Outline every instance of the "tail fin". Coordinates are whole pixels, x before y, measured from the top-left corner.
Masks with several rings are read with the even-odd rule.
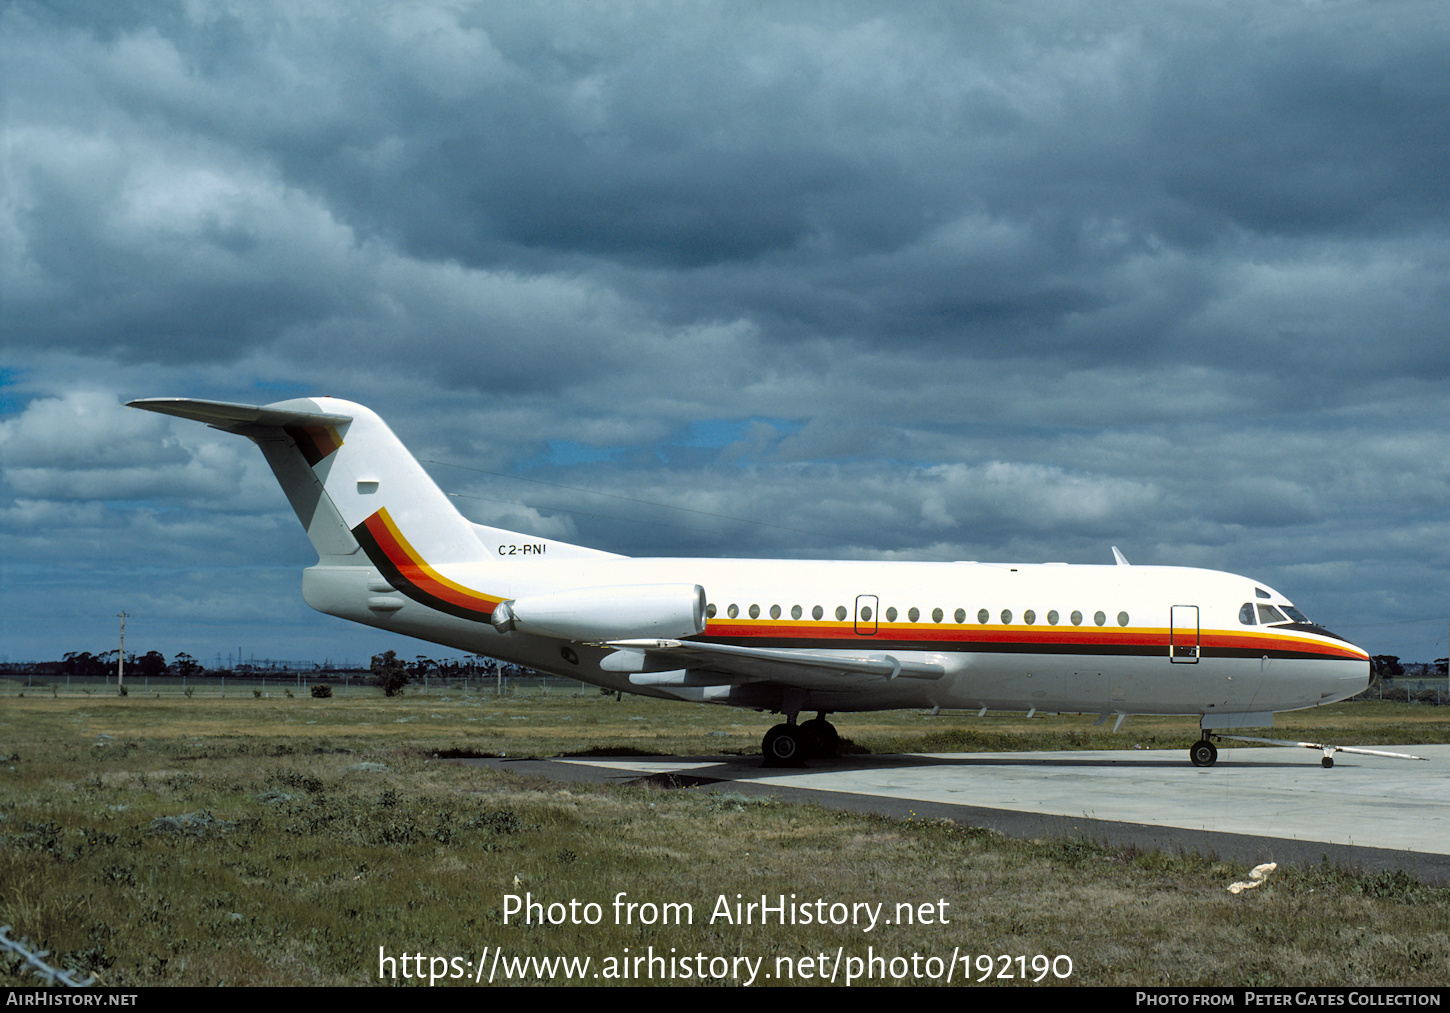
[[[440,564],[482,561],[487,554],[472,525],[462,516],[378,415],[360,404],[321,396],[259,406],[176,398],[147,399],[129,402],[129,406],[204,422],[216,428],[248,437],[258,444],[322,560],[334,564],[369,565],[372,552],[359,553],[361,547],[375,549],[378,539],[400,539],[406,531],[406,541],[421,558]]]

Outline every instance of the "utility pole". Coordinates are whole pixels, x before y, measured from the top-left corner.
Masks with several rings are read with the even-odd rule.
[[[120,641],[118,653],[118,695],[124,692],[123,680],[124,670],[124,636],[125,622],[128,615],[124,611],[118,615],[121,620],[120,631]]]

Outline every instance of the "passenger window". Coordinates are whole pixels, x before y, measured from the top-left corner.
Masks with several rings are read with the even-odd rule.
[[[1125,611],[1119,611],[1117,618],[1118,623],[1121,627],[1125,627],[1130,623],[1129,614]]]
[[[770,609],[770,617],[773,619],[780,619],[781,611],[779,604],[773,604]]]
[[[760,613],[760,607],[756,604],[752,604],[749,608],[749,615],[751,619],[755,619],[759,617]]]
[[[872,615],[872,609],[868,606],[863,606],[860,610],[860,619],[864,622],[870,622]]]
[[[1012,623],[1012,611],[1004,609],[1000,616],[1002,624],[1007,625]]]
[[[964,624],[966,621],[966,614],[964,609],[958,608],[954,614],[954,619],[957,624]],[[983,622],[986,621],[985,617],[981,617],[978,621]]]
[[[1035,623],[1036,614],[1034,610],[1029,609],[1023,614],[1023,619],[1026,624],[1031,625]]]
[[[1076,626],[1081,625],[1083,618],[1081,611],[1075,610],[1071,614],[1070,618],[1073,625]]]
[[[1097,611],[1094,615],[1094,620],[1097,626],[1104,626],[1106,622],[1106,617],[1105,613],[1101,611]]]
[[[1244,625],[1256,625],[1254,603],[1244,603],[1239,612],[1239,622]]]
[[[847,617],[848,611],[845,606],[838,606],[835,611],[836,619],[839,621],[844,621]]]
[[[939,607],[933,609],[932,616],[933,623],[942,623],[944,616],[943,610]]]
[[[886,611],[885,617],[887,622],[895,622],[897,617],[897,610],[893,607],[889,607]]]
[[[738,617],[739,612],[737,604],[732,603],[728,606],[727,611],[728,617],[733,619]]]
[[[908,610],[907,616],[909,622],[915,623],[919,620],[920,614],[919,610],[915,607],[913,607]]]
[[[821,620],[824,614],[822,606],[813,606],[812,615],[815,620]]]
[[[979,624],[987,624],[990,619],[990,615],[987,609],[984,608],[979,610],[977,617]],[[961,618],[962,614],[959,610],[959,622],[963,620]]]
[[[803,612],[802,607],[798,605],[793,605],[791,611],[792,619],[797,620],[801,619]]]
[[[707,618],[714,618],[717,612],[716,605],[712,603],[707,605],[706,614]]]
[[[1047,619],[1050,625],[1057,625],[1060,617],[1058,612],[1055,610],[1050,610],[1047,615]]]

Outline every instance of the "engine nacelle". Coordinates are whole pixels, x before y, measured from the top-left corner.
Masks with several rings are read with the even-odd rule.
[[[625,585],[584,588],[526,596],[501,602],[493,611],[491,622],[501,632],[514,631],[581,642],[652,638],[675,639],[703,633],[706,627],[706,595],[701,585],[663,584],[659,585]]]

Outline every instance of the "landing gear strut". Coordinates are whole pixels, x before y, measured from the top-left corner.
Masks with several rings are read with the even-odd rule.
[[[1192,764],[1197,767],[1209,767],[1215,764],[1218,756],[1218,752],[1215,746],[1205,733],[1204,737],[1194,743],[1190,750],[1190,759]]]
[[[825,719],[825,712],[821,712],[815,719],[797,725],[794,715],[788,715],[785,723],[775,725],[766,732],[762,741],[762,752],[764,756],[764,766],[773,767],[801,766],[807,758],[835,756],[838,752],[840,737],[834,726]]]

